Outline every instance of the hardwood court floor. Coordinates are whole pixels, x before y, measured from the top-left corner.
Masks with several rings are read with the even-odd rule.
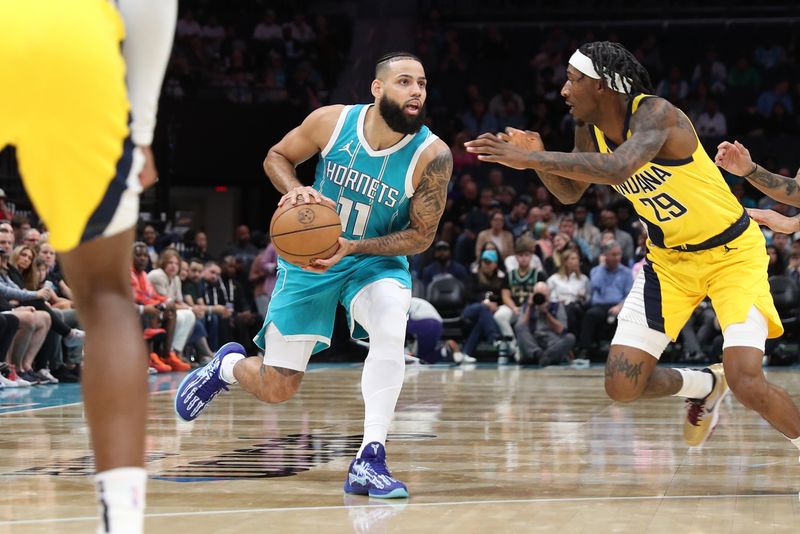
[[[729,395],[723,405],[721,426],[702,450],[690,450],[682,441],[682,402],[674,398],[625,406],[608,401],[602,387],[602,370],[409,367],[388,447],[390,468],[410,486],[411,499],[387,502],[342,494],[343,475],[360,441],[362,412],[357,365],[312,370],[295,400],[278,406],[262,405],[238,389],[219,397],[207,413],[193,424],[179,423],[173,415],[171,393],[181,376],[157,376],[150,408],[147,532],[158,533],[296,532],[301,533],[435,532],[442,533],[520,532],[597,533],[800,533],[800,468],[797,449]],[[95,508],[89,476],[92,468],[80,403],[0,415],[0,532],[93,533]],[[30,408],[47,385],[28,393],[0,391],[0,410]],[[769,378],[799,398],[800,370],[769,371]]]

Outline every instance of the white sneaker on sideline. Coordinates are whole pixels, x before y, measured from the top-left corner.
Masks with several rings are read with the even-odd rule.
[[[457,364],[466,363],[476,363],[477,359],[459,351],[453,353],[453,359]]]
[[[0,386],[4,387],[13,388],[19,387],[19,384],[15,381],[10,380],[6,378],[1,374],[0,375]]]
[[[36,374],[41,380],[42,378],[43,383],[58,384],[59,380],[52,375],[48,368],[43,368],[36,372]]]
[[[68,336],[64,337],[64,342],[67,347],[71,348],[80,346],[83,342],[85,337],[85,331],[81,330],[82,329],[73,328]]]

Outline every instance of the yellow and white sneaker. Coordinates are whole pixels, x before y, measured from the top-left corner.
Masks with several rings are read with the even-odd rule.
[[[714,385],[710,394],[703,399],[686,399],[686,419],[684,423],[684,438],[689,446],[700,446],[707,440],[717,426],[719,419],[719,403],[729,391],[725,376],[722,362],[707,367],[705,371],[711,373],[714,379]]]

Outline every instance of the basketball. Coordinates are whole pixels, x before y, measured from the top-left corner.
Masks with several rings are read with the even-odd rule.
[[[312,259],[326,259],[333,255],[338,248],[338,239],[342,231],[341,222],[339,216],[335,210],[327,205],[318,203],[303,203],[299,197],[297,204],[293,205],[289,202],[278,208],[273,215],[270,225],[270,234],[273,245],[278,253],[284,260],[299,266],[307,266]]]

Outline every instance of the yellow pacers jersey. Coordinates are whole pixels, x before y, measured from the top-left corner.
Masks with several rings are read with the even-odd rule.
[[[16,146],[19,167],[25,187],[36,210],[47,224],[51,243],[59,251],[70,250],[82,242],[129,228],[135,223],[139,199],[127,193],[126,178],[132,171],[133,150],[127,138],[129,108],[125,84],[125,65],[119,48],[124,34],[123,22],[113,3],[108,0],[0,0],[0,149],[9,144]]]
[[[691,156],[683,160],[655,159],[641,167],[626,182],[612,187],[632,203],[637,213],[647,227],[649,238],[655,246],[670,248],[702,243],[726,230],[743,215],[743,208],[730,191],[719,170],[707,154],[698,139],[697,147]],[[611,153],[617,146],[594,125],[589,126],[599,153]],[[653,96],[641,94],[630,101],[624,129],[624,139],[630,138],[629,122],[642,101]]]

